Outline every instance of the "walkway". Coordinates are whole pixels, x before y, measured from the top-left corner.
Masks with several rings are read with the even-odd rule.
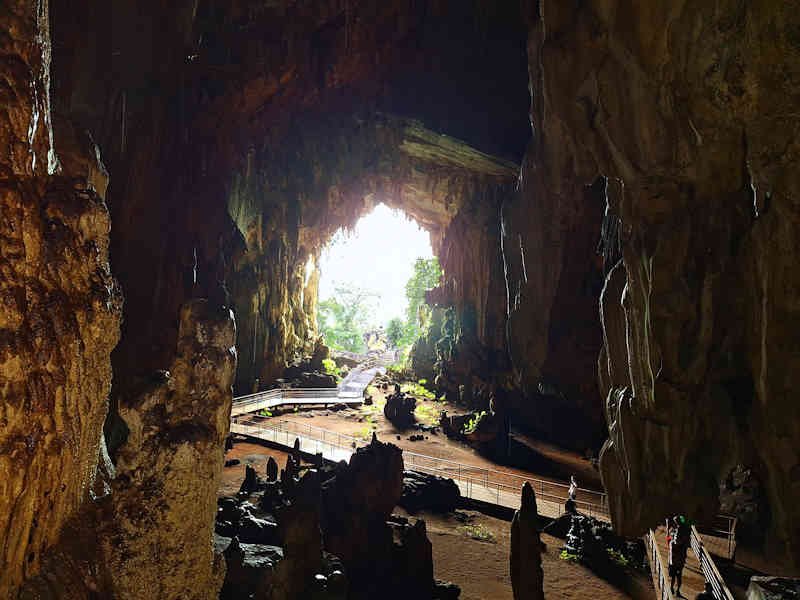
[[[259,412],[263,410],[270,411],[281,406],[290,405],[320,405],[337,404],[360,405],[363,400],[363,392],[376,375],[385,372],[385,367],[396,359],[393,352],[387,352],[371,358],[361,365],[352,369],[342,381],[337,388],[280,388],[268,390],[234,398],[231,413],[232,417],[246,414]]]
[[[454,479],[464,497],[514,509],[518,508],[521,488],[524,482],[530,482],[536,491],[539,514],[555,519],[563,513],[568,488],[565,484],[534,478],[529,478],[405,451],[403,455],[405,468]],[[303,451],[322,454],[324,458],[334,461],[348,460],[358,446],[364,445],[367,441],[312,426],[251,415],[234,417],[231,427],[233,433],[285,446],[291,448],[297,438]],[[609,521],[605,494],[588,490],[580,490],[577,504],[580,511],[605,521]]]
[[[705,547],[704,540],[693,525],[691,532],[691,548],[688,552],[683,573],[680,595],[672,593],[669,588],[668,564],[669,548],[666,526],[661,526],[654,531],[652,529],[645,538],[656,594],[662,600],[674,600],[678,598],[686,598],[692,600],[705,589],[706,580],[711,582],[714,589],[714,595],[717,600],[733,600],[731,593],[724,582],[713,560]]]

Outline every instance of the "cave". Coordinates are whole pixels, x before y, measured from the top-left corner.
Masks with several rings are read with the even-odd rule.
[[[800,15],[790,4],[771,1],[655,2],[519,0],[256,1],[6,0],[0,12],[0,598],[217,598],[223,586],[225,558],[211,546],[233,398],[265,390],[317,346],[318,257],[336,230],[351,227],[381,201],[425,227],[445,275],[425,300],[451,314],[455,348],[440,365],[444,392],[486,397],[518,430],[580,453],[597,454],[613,529],[620,535],[637,538],[676,513],[708,521],[724,506],[738,511],[730,493],[744,478],[758,489],[753,549],[773,572],[797,575],[800,564],[800,418],[797,392],[800,273],[793,258],[800,242],[797,157],[800,152]],[[383,465],[393,469],[403,461],[376,441],[325,496]],[[393,524],[414,549],[425,529]],[[515,528],[537,507],[526,490]],[[319,493],[319,481],[304,477],[303,494]],[[362,500],[385,518],[391,510],[369,498]],[[337,540],[345,555],[353,541]]]

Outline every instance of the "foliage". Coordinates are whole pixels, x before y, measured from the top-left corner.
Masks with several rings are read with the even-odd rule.
[[[405,334],[405,324],[403,320],[397,317],[391,319],[387,325],[386,330],[387,338],[391,347],[396,348],[400,346]]]
[[[271,417],[273,416],[272,412],[266,409],[263,409],[258,412],[258,416]]]
[[[580,562],[580,557],[576,554],[571,553],[566,550],[562,550],[560,554],[560,558],[567,561],[572,562]]]
[[[429,311],[421,310],[428,307],[425,303],[425,292],[437,286],[442,276],[442,272],[437,257],[429,259],[418,258],[415,262],[414,273],[406,284],[406,296],[408,301],[407,314],[407,322],[416,324],[418,328],[423,325]]]
[[[422,422],[428,425],[435,425],[439,423],[440,410],[434,406],[427,404],[418,404],[415,409],[415,415],[418,421]]]
[[[419,337],[429,324],[431,311],[425,302],[425,292],[437,286],[443,273],[436,257],[428,259],[417,258],[414,265],[414,272],[405,285],[407,304],[405,319],[394,318],[388,322],[386,330],[388,339],[392,347],[404,349],[406,354],[415,340]]]
[[[463,433],[466,434],[470,434],[475,432],[482,419],[487,416],[487,411],[480,411],[471,418],[467,422],[464,426]]]
[[[360,353],[365,351],[364,333],[367,327],[367,318],[375,298],[375,293],[363,289],[350,286],[337,286],[332,297],[319,303],[318,312],[318,326],[327,343],[331,348],[353,352]]]
[[[333,359],[329,358],[322,359],[322,366],[325,373],[329,375],[333,375],[338,378],[341,378],[342,374],[341,368],[338,367]]]
[[[625,555],[618,551],[611,548],[606,548],[607,552],[611,560],[619,565],[623,567],[627,567],[629,565],[630,561]]]
[[[436,395],[418,383],[403,383],[401,386],[401,391],[412,396],[419,397],[430,400],[436,400]]]
[[[479,524],[478,524],[476,525],[466,525],[460,528],[459,529],[468,537],[480,541],[495,543],[495,536],[485,527]]]

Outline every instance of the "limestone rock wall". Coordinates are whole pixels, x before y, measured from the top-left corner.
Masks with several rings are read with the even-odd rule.
[[[62,526],[83,502],[93,481],[111,378],[110,353],[118,338],[121,298],[108,266],[109,214],[102,197],[105,191],[103,168],[89,139],[67,129],[53,133],[50,103],[50,45],[47,2],[12,0],[0,9],[0,163],[0,399],[0,597],[9,598],[22,580],[38,571],[44,554],[57,540]]]
[[[621,263],[608,265],[601,305],[604,346],[598,363],[609,437],[600,462],[616,527],[624,534],[636,534],[668,514],[683,510],[700,518],[715,512],[720,483],[738,463],[752,469],[765,486],[771,515],[770,549],[797,563],[800,517],[796,500],[800,491],[800,414],[791,394],[798,356],[792,340],[797,328],[797,271],[792,259],[798,243],[797,174],[798,121],[792,109],[798,102],[798,13],[785,3],[718,0],[711,2],[660,2],[632,5],[623,2],[529,3],[528,16],[534,138],[523,167],[523,192],[510,209],[535,214],[521,241],[537,255],[559,257],[568,246],[559,224],[572,219],[583,187],[606,175],[608,215],[618,220]],[[514,332],[521,320],[512,313],[509,338],[518,358],[537,365],[546,361],[536,340],[549,329],[543,313],[531,322],[530,334]],[[540,308],[552,307],[558,273],[528,269],[528,277],[542,277],[535,286],[542,295]],[[543,261],[543,269],[558,269],[561,259]],[[521,255],[509,259],[518,273]],[[525,198],[528,185],[536,192]]]
[[[120,414],[128,431],[125,443],[117,451],[114,478],[111,482],[110,504],[100,543],[103,566],[111,583],[109,592],[116,598],[218,598],[224,575],[221,559],[213,555],[212,542],[218,485],[224,459],[224,441],[230,426],[231,389],[236,367],[235,326],[231,310],[204,300],[195,300],[181,309],[176,357],[169,371],[155,375],[136,396],[121,402]]]

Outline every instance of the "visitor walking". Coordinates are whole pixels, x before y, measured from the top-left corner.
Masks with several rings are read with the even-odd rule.
[[[669,549],[669,566],[670,586],[671,592],[682,598],[680,591],[682,583],[682,572],[685,565],[690,539],[688,522],[684,516],[674,516],[672,520],[667,522]]]

